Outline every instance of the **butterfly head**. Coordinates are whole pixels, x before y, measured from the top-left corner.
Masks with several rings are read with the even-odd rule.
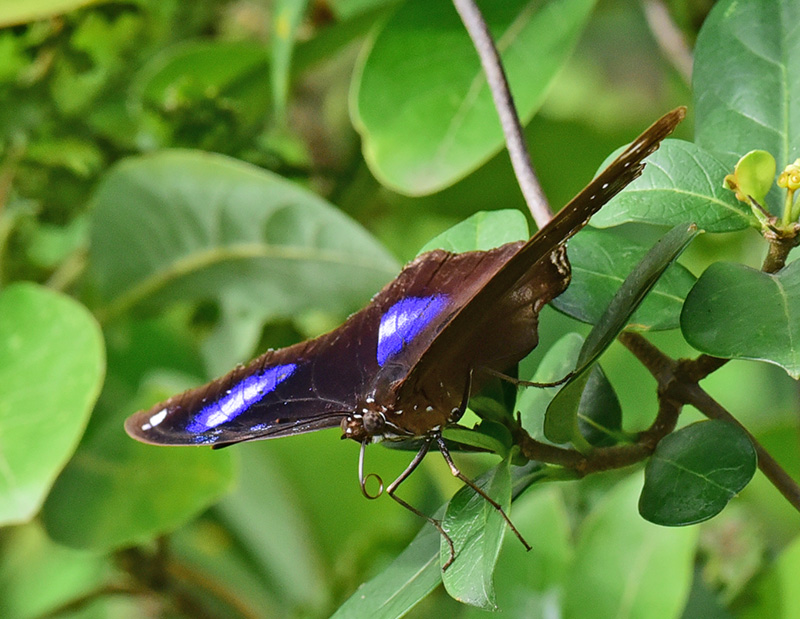
[[[341,426],[343,439],[352,439],[361,443],[371,443],[409,437],[409,432],[401,428],[387,418],[390,417],[388,408],[375,402],[374,398],[368,397],[355,411],[342,419]]]

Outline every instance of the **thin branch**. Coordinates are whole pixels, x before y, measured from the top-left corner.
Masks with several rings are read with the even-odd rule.
[[[95,601],[112,596],[138,596],[148,593],[146,589],[132,585],[120,584],[107,584],[83,594],[59,606],[54,608],[39,616],[39,619],[48,619],[83,610]]]
[[[522,128],[499,55],[485,21],[479,9],[473,0],[453,0],[454,5],[460,16],[472,40],[487,78],[487,83],[493,97],[497,109],[512,165],[525,200],[537,226],[541,229],[552,217],[552,212],[534,170],[524,138]]]
[[[762,266],[762,271],[766,273],[775,273],[784,267],[790,251],[798,245],[800,238],[795,235],[791,236],[776,236],[769,235],[767,238],[769,242],[768,247],[768,252],[764,259]]]
[[[628,348],[645,366],[658,381],[660,402],[669,399],[685,404],[690,404],[710,419],[719,419],[738,426],[747,434],[757,452],[759,469],[796,509],[800,512],[800,487],[772,457],[750,432],[729,412],[712,398],[695,382],[691,378],[691,372],[698,368],[709,369],[723,364],[709,356],[700,364],[695,367],[691,361],[675,362],[647,341],[640,334],[625,332],[619,335],[620,342]],[[662,373],[654,371],[655,368],[662,368],[671,363],[675,371],[666,376]],[[661,358],[659,363],[654,362],[653,358]],[[683,367],[688,367],[690,372],[683,371]]]
[[[705,354],[702,354],[695,359],[686,359],[679,362],[680,368],[678,372],[692,382],[697,383],[722,367],[730,360]]]
[[[693,57],[683,35],[672,19],[665,4],[659,0],[644,0],[642,4],[645,17],[652,33],[663,54],[674,67],[688,85],[691,85]]]

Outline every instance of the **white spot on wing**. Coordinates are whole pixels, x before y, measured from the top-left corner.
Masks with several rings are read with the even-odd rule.
[[[141,428],[144,431],[149,430],[163,422],[166,417],[168,412],[167,408],[163,408],[157,413],[156,413],[149,418],[148,422],[142,425]]]

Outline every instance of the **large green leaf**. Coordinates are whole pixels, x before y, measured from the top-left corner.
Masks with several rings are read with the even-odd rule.
[[[702,230],[712,232],[724,232],[747,228],[755,222],[748,206],[736,200],[733,192],[722,186],[725,176],[733,171],[733,167],[701,147],[689,142],[668,138],[661,145],[658,150],[647,158],[647,164],[640,178],[636,179],[592,218],[592,225],[600,227],[610,227],[630,222],[672,226],[684,222],[694,222]]]
[[[711,265],[702,275],[687,297],[681,317],[681,327],[688,342],[700,351],[720,357],[761,360],[781,366],[794,378],[800,378],[800,263],[796,260],[775,274],[768,274],[740,264],[718,262]]]
[[[474,48],[451,3],[410,0],[398,10],[376,37],[364,60],[351,96],[354,123],[364,138],[364,154],[373,172],[382,183],[399,191],[414,195],[432,193],[467,175],[501,148],[503,140],[499,122]],[[481,2],[481,8],[501,54],[520,116],[527,121],[540,105],[552,80],[572,50],[594,5],[594,0],[555,0],[548,2],[509,0],[504,2]]]
[[[688,597],[694,569],[694,554],[697,535],[697,528],[671,528],[659,527],[643,520],[636,511],[636,501],[642,479],[638,474],[622,482],[603,498],[584,523],[576,548],[574,561],[564,578],[563,611],[564,619],[618,619],[622,617],[661,618],[678,617]]]
[[[639,510],[644,518],[657,524],[675,526],[692,524],[706,520],[718,514],[737,493],[743,489],[755,473],[757,462],[755,449],[745,432],[733,424],[715,420],[710,420],[692,424],[664,438],[658,445],[645,470],[645,482],[639,502]]]
[[[562,312],[579,320],[593,324],[597,322],[627,276],[641,260],[650,248],[643,243],[629,239],[612,231],[603,231],[587,228],[569,242],[568,254],[572,268],[572,279],[567,290],[553,301],[552,305]],[[695,281],[694,276],[685,268],[677,263],[667,269],[640,306],[630,318],[627,328],[642,330],[672,329],[678,327],[683,300]]]
[[[706,19],[697,41],[693,77],[695,98],[696,138],[699,145],[709,150],[728,155],[732,164],[750,150],[761,149],[774,154],[780,169],[800,155],[800,80],[796,79],[796,69],[800,64],[800,39],[797,35],[797,25],[800,21],[800,4],[794,0],[725,0],[717,4]]]
[[[565,572],[571,561],[573,540],[569,517],[560,486],[547,484],[537,489],[526,492],[514,502],[514,520],[520,531],[531,542],[532,548],[529,552],[521,545],[514,535],[506,535],[495,573],[495,585],[497,592],[497,605],[502,616],[544,619],[554,610],[554,601],[558,596]],[[481,609],[473,607],[465,610],[464,617],[471,619],[477,619],[488,615]]]
[[[435,588],[443,580],[440,559],[442,551],[441,537],[434,527],[426,523],[409,546],[382,572],[360,587],[334,614],[335,618],[366,617],[373,619],[396,619],[406,614]],[[541,466],[537,463],[530,463],[525,467],[515,467],[511,472],[513,489],[511,495],[516,496],[541,478]],[[482,488],[497,472],[493,468],[474,482]],[[433,514],[433,518],[441,518],[446,511],[446,504]],[[507,463],[501,463],[499,467],[505,467]],[[522,547],[514,537],[514,543]],[[444,557],[449,559],[449,551]]]
[[[461,602],[489,610],[497,609],[492,578],[507,524],[501,514],[490,503],[471,488],[464,485],[449,502],[442,525],[451,537],[455,548],[455,560],[443,574],[443,581],[448,594]],[[477,485],[508,512],[511,502],[511,479],[508,459],[481,477],[481,483]],[[442,539],[440,557],[443,565],[450,559],[450,546]]]
[[[59,15],[92,3],[97,0],[27,0],[23,1],[11,0],[3,0],[0,4],[0,27],[15,25]]]
[[[99,312],[107,319],[137,306],[161,309],[172,301],[220,300],[220,329],[228,329],[229,350],[218,347],[210,364],[212,373],[220,373],[251,354],[260,321],[277,316],[293,317],[300,311],[316,308],[342,315],[357,309],[399,270],[395,261],[363,228],[310,192],[271,173],[221,156],[189,151],[166,151],[155,155],[126,160],[107,175],[94,195],[90,260],[105,307]],[[244,325],[247,331],[242,337],[230,337],[231,325]]]
[[[378,288],[397,271],[397,264],[366,231],[314,194],[268,172],[225,157],[190,151],[167,151],[155,155],[130,159],[119,165],[103,180],[94,197],[91,256],[101,295],[111,304],[105,311],[115,313],[142,302],[152,306],[178,299],[199,299],[246,293],[252,305],[267,305],[268,311],[288,315],[299,308],[315,304],[343,312],[355,306],[354,297],[364,297]]]
[[[0,463],[0,524],[28,521],[37,513],[56,477],[76,448],[101,388],[105,370],[104,346],[100,330],[90,313],[82,306],[70,298],[31,283],[18,283],[5,288],[0,295]]]

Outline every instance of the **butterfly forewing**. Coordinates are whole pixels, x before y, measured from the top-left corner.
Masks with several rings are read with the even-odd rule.
[[[329,335],[276,351],[267,352],[247,365],[238,367],[228,374],[208,384],[172,397],[146,411],[140,411],[126,421],[126,430],[133,437],[146,443],[172,445],[223,445],[247,440],[296,434],[338,425],[341,418],[354,407],[362,374],[354,364],[338,368],[338,380],[333,380],[328,368],[335,367],[339,358],[354,359],[355,363],[368,361],[352,340],[334,338]],[[370,316],[363,310],[339,329],[345,333],[354,333]]]

